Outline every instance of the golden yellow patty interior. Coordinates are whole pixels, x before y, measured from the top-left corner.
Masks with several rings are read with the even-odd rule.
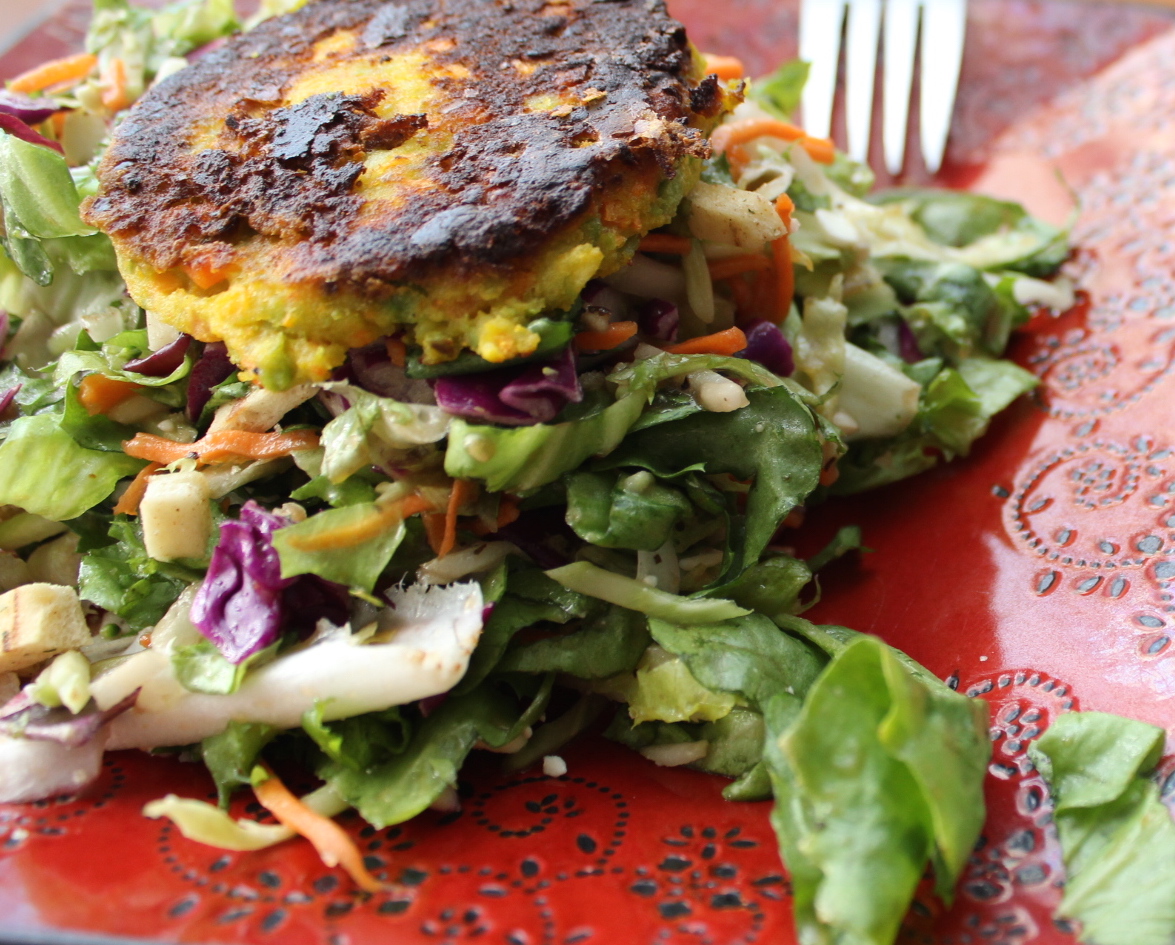
[[[101,191],[85,207],[87,220],[111,234],[131,295],[140,305],[201,340],[224,340],[234,360],[272,388],[328,377],[349,350],[394,332],[420,347],[426,364],[446,361],[468,347],[494,363],[529,354],[539,339],[526,325],[544,312],[570,308],[586,281],[624,265],[642,234],[669,221],[707,153],[704,138],[724,108],[724,94],[713,77],[706,79],[682,29],[658,2],[569,0],[411,0],[317,0],[296,13],[268,21],[150,90],[122,122],[100,168]]]

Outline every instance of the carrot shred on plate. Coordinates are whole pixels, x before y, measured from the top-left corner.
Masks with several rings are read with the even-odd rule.
[[[370,893],[378,893],[388,888],[367,870],[360,849],[336,821],[313,810],[291,792],[276,775],[268,771],[269,777],[253,787],[258,802],[264,807],[283,825],[309,840],[319,854],[324,864],[330,867],[341,866],[361,889]]]
[[[692,245],[692,240],[688,238],[665,233],[649,233],[641,239],[638,250],[645,253],[659,253],[684,256],[690,252]]]
[[[117,514],[137,515],[139,507],[145,494],[150,477],[162,467],[159,462],[150,462],[138,472],[114,507],[113,512]]]
[[[414,514],[432,510],[434,506],[430,501],[419,495],[410,495],[382,506],[358,521],[329,531],[303,535],[293,535],[288,538],[289,545],[296,550],[306,552],[343,549],[359,545],[373,538]]]
[[[771,262],[765,256],[758,254],[746,254],[712,261],[708,265],[711,279],[715,281],[722,281],[749,272],[767,269],[771,266]]]
[[[586,331],[577,333],[573,338],[576,348],[582,351],[601,351],[612,350],[630,339],[637,333],[638,327],[634,321],[619,321],[613,323],[607,328],[600,331]]]
[[[282,433],[257,433],[239,430],[220,430],[192,443],[181,443],[151,434],[139,433],[131,440],[124,442],[123,449],[127,455],[167,465],[180,459],[192,458],[202,465],[231,461],[239,458],[256,459],[273,459],[298,451],[317,447],[319,438],[317,432],[310,430],[299,430]]]
[[[672,354],[712,354],[728,356],[746,348],[747,340],[743,331],[735,326],[728,329],[708,335],[697,337],[670,347],[665,350]]]
[[[143,389],[141,385],[109,377],[99,373],[92,373],[83,377],[78,386],[78,400],[89,415],[105,414]]]
[[[83,53],[50,61],[25,72],[10,81],[7,86],[12,92],[29,93],[44,90],[52,86],[79,82],[91,72],[98,62],[97,57],[87,53]]]
[[[721,80],[734,80],[743,78],[745,74],[745,67],[741,60],[736,57],[708,53],[704,54],[706,74],[715,74]]]
[[[478,489],[477,485],[474,481],[465,479],[456,479],[453,483],[444,520],[444,531],[437,554],[440,559],[444,557],[456,547],[457,535],[457,521],[460,508],[476,498]]]
[[[776,119],[746,119],[721,125],[711,136],[711,145],[716,152],[725,153],[737,146],[761,137],[771,137],[799,143],[814,161],[821,163],[832,163],[835,158],[835,147],[829,139],[811,137],[800,127],[789,122]]]

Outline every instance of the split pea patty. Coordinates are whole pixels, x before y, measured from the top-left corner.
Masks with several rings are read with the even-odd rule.
[[[669,221],[708,152],[705,137],[726,108],[725,95],[659,0],[316,0],[295,13],[267,21],[152,88],[122,121],[99,169],[100,191],[84,208],[85,218],[112,237],[131,295],[140,305],[201,340],[224,340],[235,362],[273,389],[328,377],[349,350],[394,332],[421,347],[425,363],[444,362],[467,348],[496,363],[531,353],[540,339],[526,325],[543,313],[569,309],[587,280],[626,264],[642,234]]]

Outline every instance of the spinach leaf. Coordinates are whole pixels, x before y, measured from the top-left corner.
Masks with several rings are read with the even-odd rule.
[[[341,719],[328,723],[323,720],[324,701],[318,699],[312,708],[302,715],[302,728],[329,759],[355,771],[365,771],[403,752],[409,743],[412,727],[397,705],[384,710]]]
[[[501,747],[517,737],[540,716],[548,701],[552,679],[548,679],[528,705],[520,711],[514,697],[488,681],[467,694],[448,698],[421,722],[404,751],[386,763],[363,772],[333,761],[323,764],[319,772],[367,822],[378,828],[406,821],[423,811],[447,789],[456,785],[458,772],[470,750],[479,739],[494,747]]]
[[[748,391],[749,406],[727,413],[703,412],[633,433],[601,464],[602,468],[637,466],[668,480],[701,466],[708,473],[728,473],[739,479],[753,480],[746,507],[747,526],[739,557],[728,573],[730,579],[757,560],[785,517],[817,487],[823,458],[819,429],[811,410],[784,386]]]
[[[650,641],[643,614],[613,605],[606,605],[572,632],[554,635],[508,650],[496,667],[501,672],[514,671],[532,673],[558,672],[570,674],[583,679],[597,679],[634,671]]]
[[[602,547],[653,551],[661,547],[669,538],[676,523],[692,510],[690,503],[680,491],[658,483],[650,473],[643,471],[636,474],[577,472],[567,478],[567,522],[578,535],[590,544]]]
[[[224,731],[201,741],[201,756],[216,785],[220,807],[227,810],[232,793],[238,787],[251,784],[250,775],[257,758],[266,745],[278,734],[276,729],[263,723],[240,722],[232,719]]]

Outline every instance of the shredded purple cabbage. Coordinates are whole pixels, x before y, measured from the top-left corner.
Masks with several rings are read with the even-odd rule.
[[[277,641],[283,631],[310,632],[321,617],[341,626],[347,620],[347,600],[345,590],[314,575],[282,579],[280,559],[271,539],[274,532],[290,523],[284,517],[269,512],[251,500],[242,507],[239,519],[222,523],[219,542],[212,555],[208,572],[194,599],[191,610],[191,621],[231,663],[237,664]]]
[[[0,414],[3,414],[11,406],[14,401],[16,396],[23,386],[19,384],[14,387],[9,389],[0,396]]]
[[[673,343],[677,342],[680,318],[677,306],[665,300],[654,299],[648,301],[642,306],[639,323],[642,334],[655,341],[666,343]]]
[[[280,559],[270,540],[274,532],[289,523],[282,517],[268,512],[251,500],[245,504],[238,520],[224,522],[220,528],[220,539],[212,555],[208,571],[193,601],[191,612],[192,623],[211,641],[230,662],[237,664],[275,642],[280,635],[283,622],[282,592],[294,582],[292,578],[282,579]]]
[[[69,747],[78,747],[88,742],[105,724],[134,705],[140,692],[136,690],[120,702],[106,710],[100,710],[92,698],[79,714],[75,715],[66,707],[48,708],[33,700],[26,690],[22,690],[0,709],[0,735],[53,742]]]
[[[738,355],[762,365],[775,374],[781,377],[791,376],[795,368],[792,347],[778,325],[765,320],[757,320],[743,328],[747,338],[747,347]]]
[[[213,342],[204,345],[203,351],[193,366],[189,376],[187,396],[186,416],[193,423],[198,421],[204,407],[212,397],[212,389],[232,375],[236,369],[229,358],[225,344],[221,342]]]
[[[45,137],[31,128],[25,122],[11,114],[0,110],[0,130],[7,132],[24,141],[36,145],[44,146],[64,154],[63,148],[61,144]]]
[[[449,413],[469,419],[515,426],[549,422],[569,403],[579,403],[583,397],[573,352],[568,348],[554,359],[513,369],[505,369],[475,374],[437,378],[434,387],[437,403]]]
[[[5,89],[0,89],[0,114],[5,114],[13,117],[28,125],[34,125],[46,120],[51,116],[62,109],[51,100],[46,98],[35,98]]]
[[[158,377],[166,377],[179,368],[182,363],[193,340],[191,336],[184,334],[172,342],[143,357],[131,360],[124,365],[124,369],[147,376]]]
[[[923,359],[923,355],[919,347],[915,334],[906,321],[898,318],[898,344],[900,357],[908,363],[914,363]]]

